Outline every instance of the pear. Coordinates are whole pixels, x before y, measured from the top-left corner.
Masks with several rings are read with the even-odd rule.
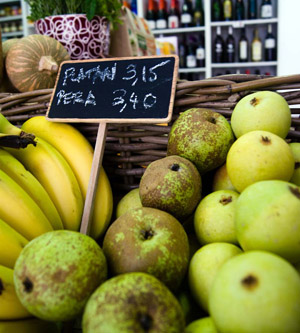
[[[181,221],[184,221],[188,216],[192,214],[195,208],[199,202],[201,197],[202,185],[201,177],[197,169],[193,163],[183,157],[177,156],[167,156],[149,164],[140,182],[139,189],[140,198],[143,206],[155,208],[168,212]]]
[[[93,294],[88,301],[84,311],[82,325],[83,333],[130,333],[134,332],[171,333],[182,333],[184,329],[185,323],[183,311],[179,303],[176,298],[165,285],[152,275],[140,272],[132,272],[119,275],[108,280],[101,285]]]
[[[92,293],[107,277],[107,266],[106,259],[102,250],[95,240],[88,236],[75,231],[63,230],[58,230],[45,233],[29,242],[22,250],[16,262],[14,272],[14,282],[17,294],[24,307],[31,313],[38,318],[50,321],[67,321],[72,319],[81,314],[88,299]]]

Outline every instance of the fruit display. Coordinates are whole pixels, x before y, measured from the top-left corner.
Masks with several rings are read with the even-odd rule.
[[[83,333],[132,332],[230,332],[234,333],[283,332],[295,333],[300,331],[300,220],[300,189],[298,181],[299,160],[298,143],[287,140],[287,129],[291,124],[291,112],[282,99],[266,93],[251,96],[250,103],[256,110],[248,111],[249,96],[242,97],[236,105],[235,117],[241,117],[234,126],[230,119],[211,109],[192,107],[181,113],[170,126],[165,155],[148,163],[141,162],[144,170],[138,187],[124,193],[112,191],[109,178],[102,166],[96,192],[89,236],[79,233],[93,158],[93,147],[87,138],[73,125],[48,121],[46,117],[35,115],[16,127],[0,114],[0,133],[11,136],[30,135],[35,141],[23,148],[0,147],[0,192],[3,203],[0,209],[0,323],[15,319],[39,320],[57,324],[54,329],[76,321]],[[267,114],[266,119],[278,122],[273,126],[260,127],[265,107]],[[248,123],[251,112],[251,126],[238,134],[239,122]]]

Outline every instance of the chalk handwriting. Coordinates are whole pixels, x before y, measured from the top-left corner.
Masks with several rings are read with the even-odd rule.
[[[83,97],[83,93],[82,91],[74,92],[65,92],[67,91],[60,89],[62,90],[58,91],[56,95],[57,99],[57,105],[64,104],[62,105],[75,104],[84,104],[84,106],[91,105],[96,105],[96,100],[94,95],[91,90],[88,93],[87,97],[85,98]]]

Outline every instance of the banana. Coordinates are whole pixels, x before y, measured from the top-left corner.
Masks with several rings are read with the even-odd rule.
[[[44,213],[50,222],[54,230],[63,229],[62,221],[58,212],[48,193],[37,179],[32,173],[25,169],[25,168],[21,162],[8,152],[0,148],[0,169],[2,170],[16,182],[31,196],[41,209]]]
[[[30,240],[46,232],[53,230],[52,226],[42,211],[39,207],[26,191],[25,191],[10,177],[0,169],[0,218],[27,239]]]
[[[24,132],[36,135],[38,137],[43,139],[53,145],[65,158],[70,165],[78,181],[84,198],[86,197],[93,158],[93,147],[89,142],[76,128],[69,124],[63,123],[57,123],[48,121],[45,116],[36,116],[24,122],[21,128]],[[110,183],[103,167],[101,169],[95,197],[94,209],[91,224],[90,236],[96,239],[103,235],[108,226],[112,215],[113,205],[113,197]]]
[[[0,265],[2,265],[13,269],[15,262],[23,248],[28,242],[28,240],[2,220],[0,218]]]
[[[22,163],[38,180],[48,193],[60,215],[64,228],[70,230],[79,230],[83,208],[83,199],[78,182],[70,166],[63,156],[50,144],[40,138],[35,137],[36,146],[30,145],[22,149],[4,148],[8,151]],[[8,134],[13,134],[18,135],[22,130],[12,124],[0,113],[0,132]]]
[[[27,318],[32,317],[32,316],[25,308],[21,303],[18,298],[15,289],[13,279],[13,270],[2,265],[0,265],[0,320],[11,320]]]

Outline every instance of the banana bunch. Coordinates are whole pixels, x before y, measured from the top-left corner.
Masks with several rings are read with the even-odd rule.
[[[93,148],[86,138],[73,126],[62,123],[52,123],[43,116],[34,117],[25,122],[21,128],[14,126],[0,113],[0,254],[0,321],[26,318],[30,316],[20,303],[16,297],[12,280],[14,264],[25,245],[34,238],[48,231],[63,229],[79,231],[93,158]],[[96,239],[103,235],[111,219],[113,207],[113,199],[111,187],[103,167],[100,173],[95,199],[90,236]]]

